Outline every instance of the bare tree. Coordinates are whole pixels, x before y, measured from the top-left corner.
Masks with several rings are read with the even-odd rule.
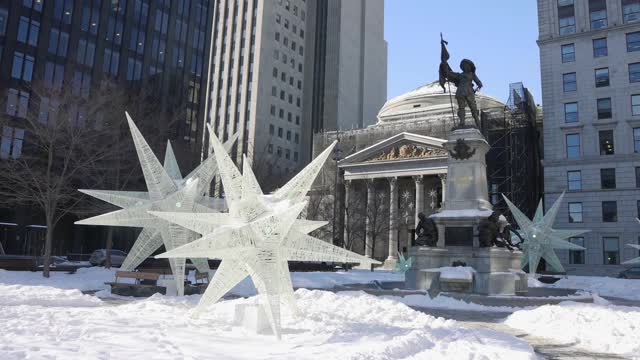
[[[20,100],[15,102],[16,112],[0,117],[0,124],[6,133],[18,131],[23,132],[22,146],[19,150],[14,146],[10,154],[6,150],[0,154],[0,195],[8,204],[32,206],[40,210],[44,218],[46,226],[43,276],[48,277],[54,230],[59,221],[66,215],[74,212],[83,198],[78,194],[77,189],[86,185],[93,185],[105,182],[110,156],[115,152],[113,139],[118,138],[118,134],[104,116],[111,108],[112,94],[94,94],[91,101],[76,87],[68,87],[79,91],[57,91],[38,86],[24,90],[29,93],[28,105]],[[19,121],[11,115],[18,116]]]
[[[366,217],[370,225],[369,234],[372,240],[370,245],[372,257],[375,257],[376,244],[384,239],[389,230],[389,211],[388,206],[389,202],[387,193],[379,187],[376,187],[376,190],[372,199],[372,203],[368,203],[367,206]],[[365,242],[365,248],[367,246]]]

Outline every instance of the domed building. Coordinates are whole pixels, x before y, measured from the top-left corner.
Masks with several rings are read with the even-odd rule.
[[[326,164],[321,178],[312,194],[308,214],[308,218],[331,219],[332,224],[326,227],[324,237],[353,250],[383,261],[389,266],[395,262],[398,252],[403,252],[412,245],[418,213],[428,215],[438,211],[445,197],[444,186],[447,173],[447,152],[442,146],[456,120],[457,106],[454,95],[456,91],[454,84],[445,84],[445,90],[435,81],[385,102],[377,116],[377,123],[366,128],[314,134],[314,157],[335,140],[339,140],[334,161]],[[511,84],[509,100],[506,104],[491,96],[478,92],[476,98],[481,120],[480,129],[491,146],[487,159],[487,167],[490,199],[496,210],[507,209],[500,195],[504,193],[530,216],[534,210],[542,190],[540,162],[541,126],[532,97],[521,83]],[[473,120],[469,111],[466,118]]]

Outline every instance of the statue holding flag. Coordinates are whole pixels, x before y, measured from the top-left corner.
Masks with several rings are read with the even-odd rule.
[[[479,127],[479,116],[474,93],[482,87],[482,83],[477,76],[475,72],[476,68],[473,62],[467,59],[463,59],[460,64],[461,73],[455,72],[449,66],[448,61],[450,56],[446,47],[448,43],[443,39],[441,33],[441,63],[439,69],[439,83],[445,92],[445,82],[452,82],[458,87],[455,95],[458,106],[458,111],[459,125],[455,128],[465,128],[465,123],[466,107],[469,107],[475,123],[475,127]],[[475,90],[473,85],[474,81],[477,86]]]

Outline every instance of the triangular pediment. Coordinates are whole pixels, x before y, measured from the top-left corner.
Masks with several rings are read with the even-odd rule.
[[[340,162],[340,166],[357,163],[364,163],[388,161],[406,160],[447,157],[447,153],[443,146],[445,140],[411,133],[403,132],[372,145],[353,154],[347,157]]]

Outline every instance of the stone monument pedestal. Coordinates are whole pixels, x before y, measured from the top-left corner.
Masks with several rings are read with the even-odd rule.
[[[480,247],[478,225],[492,214],[492,206],[488,199],[488,185],[486,175],[486,155],[490,147],[478,129],[472,128],[453,130],[444,146],[449,151],[448,172],[446,183],[446,199],[441,211],[430,216],[434,221],[438,230],[438,240],[437,247],[414,247],[409,250],[409,256],[414,258],[412,266],[406,273],[405,280],[407,288],[441,291],[450,291],[456,289],[487,295],[513,295],[526,292],[526,277],[522,280],[521,269],[521,252],[495,247]],[[462,263],[475,270],[471,284],[443,284],[444,280],[439,278],[438,268],[453,266],[454,263]]]

